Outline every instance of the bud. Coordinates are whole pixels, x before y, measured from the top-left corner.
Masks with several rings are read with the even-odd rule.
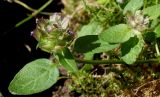
[[[63,16],[59,13],[55,13],[48,18],[50,19],[39,18],[41,19],[36,19],[36,21],[37,25],[35,30],[31,32],[31,34],[38,42],[38,47],[42,50],[46,52],[51,53],[58,51],[59,48],[64,47],[68,41],[72,40],[71,39],[67,40],[65,39],[69,37],[67,32],[68,30],[69,22],[70,18],[67,16],[65,17]],[[67,37],[66,35],[67,33]],[[58,46],[58,49],[57,48]]]
[[[60,30],[66,30],[68,28],[69,22],[71,17],[69,16],[65,16],[65,17],[59,13],[53,13],[55,14],[51,15],[49,20],[52,25],[54,25],[54,27],[58,28]]]

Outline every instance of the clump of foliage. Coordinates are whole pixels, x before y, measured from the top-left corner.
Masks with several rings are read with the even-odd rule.
[[[160,5],[158,0],[146,1],[148,0],[79,0],[81,1],[73,0],[62,0],[64,7],[61,13],[54,13],[47,19],[41,18],[37,20],[37,27],[32,33],[33,37],[38,41],[38,46],[43,51],[50,53],[51,55],[50,59],[42,58],[26,64],[14,78],[9,85],[9,90],[12,94],[19,95],[29,95],[43,91],[49,88],[61,78],[71,79],[66,86],[69,91],[75,91],[85,97],[131,97],[135,96],[140,97],[155,97],[160,95],[159,86],[158,87],[160,74],[159,69],[160,55],[159,48],[160,27],[159,23],[160,9]],[[68,72],[62,76],[59,75],[66,71]],[[65,70],[59,70],[63,67]]]

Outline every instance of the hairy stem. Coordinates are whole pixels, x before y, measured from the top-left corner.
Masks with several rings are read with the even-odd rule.
[[[26,4],[19,0],[14,0],[14,2],[22,6],[28,10],[34,12],[38,10],[32,8]],[[49,15],[53,14],[52,13],[46,12],[40,12],[40,14]]]
[[[122,60],[82,60],[76,59],[76,62],[88,64],[127,64]],[[149,59],[147,60],[138,60],[134,63],[136,64],[149,63],[159,63],[159,59]]]
[[[53,0],[48,0],[46,3],[37,10],[32,13],[33,14],[29,16],[16,24],[15,27],[18,27],[26,22],[38,14],[50,4],[51,4]]]

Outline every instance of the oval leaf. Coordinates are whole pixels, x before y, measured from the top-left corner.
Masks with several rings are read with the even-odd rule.
[[[55,64],[53,64],[50,60],[46,59],[38,59],[36,60],[31,62],[27,64],[19,71],[11,82],[9,86],[9,90],[12,94],[17,95],[28,95],[40,92],[45,90],[49,88],[54,84],[57,82],[59,76],[59,72],[58,69]]]
[[[155,5],[145,8],[143,12],[145,12],[143,13],[147,15],[151,17],[148,18],[153,19],[155,19],[159,17],[160,15],[160,4],[156,4],[158,5]]]
[[[121,53],[122,51],[122,59],[128,64],[133,64],[136,60],[141,52],[142,48],[143,48],[144,42],[142,36],[139,36],[138,39],[135,35],[135,37],[131,37],[128,41],[122,44]]]
[[[127,11],[129,11],[133,13],[143,6],[143,0],[130,0],[129,2],[125,7],[123,11],[123,14],[126,14]]]
[[[102,33],[100,32],[104,29],[103,28],[98,22],[92,22],[82,27],[80,31],[76,34],[79,34],[77,36],[79,37],[87,35],[98,35],[100,33]]]
[[[120,46],[118,45],[120,44],[108,44],[110,43],[99,42],[101,43],[100,47],[98,47],[92,50],[93,53],[97,53],[106,52],[114,49]]]
[[[83,36],[76,39],[74,46],[74,50],[79,53],[85,53],[89,52],[94,49],[100,46],[100,43],[97,43],[98,39],[98,35],[85,35],[87,36]]]
[[[104,41],[108,43],[122,43],[128,40],[129,40],[130,37],[134,35],[131,35],[134,33],[131,32],[131,28],[125,24],[118,24],[120,25],[116,25],[109,28],[100,34],[99,37],[102,41]]]
[[[74,60],[72,55],[68,48],[63,48],[64,49],[60,52],[62,53],[57,53],[59,60],[60,64],[66,68],[64,69],[66,69],[70,72],[72,73],[76,73],[78,70],[75,60]]]
[[[110,44],[106,42],[99,40],[98,35],[85,35],[87,36],[83,36],[76,39],[74,46],[74,50],[79,53],[86,53],[90,52],[95,53],[99,53],[111,50],[119,46],[119,44]]]

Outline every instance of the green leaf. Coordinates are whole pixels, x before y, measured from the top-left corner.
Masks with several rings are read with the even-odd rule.
[[[94,53],[92,52],[87,52],[89,53],[84,53],[84,59],[89,60],[93,60],[93,57]]]
[[[128,25],[124,24],[118,24],[120,25],[116,25],[109,28],[103,32],[99,35],[99,39],[101,39],[101,40],[106,42],[109,43],[122,43],[128,40],[129,40],[130,37],[133,36],[132,30]]]
[[[79,37],[87,35],[98,35],[100,33],[102,33],[100,32],[104,29],[103,28],[98,22],[92,22],[82,27],[80,31],[77,33],[78,37]]]
[[[144,14],[149,16],[150,19],[155,19],[159,17],[160,15],[160,4],[156,4],[158,5],[155,5],[145,8],[143,11]]]
[[[150,26],[151,29],[153,29],[158,25],[159,21],[159,19],[157,18],[153,20],[152,19]]]
[[[85,35],[87,36],[80,37],[76,39],[74,46],[74,50],[79,53],[86,53],[100,46],[100,43],[97,43],[98,37],[98,35]]]
[[[81,69],[81,71],[86,71],[90,72],[91,69],[93,69],[93,65],[91,64],[85,64]],[[92,52],[87,52],[89,53],[84,53],[84,59],[89,60],[93,60],[94,53]]]
[[[156,37],[159,38],[160,36],[160,25],[159,25],[155,28],[154,32],[156,33]]]
[[[8,89],[9,89],[10,93],[14,94],[15,95],[28,95],[41,92],[49,88],[58,81],[59,73],[58,69],[55,64],[53,64],[50,60],[41,58],[43,59],[38,59],[27,64],[19,71],[11,82]]]
[[[87,36],[80,37],[76,39],[74,46],[74,50],[79,53],[88,53],[89,52],[98,53],[111,50],[119,46],[118,44],[110,44],[102,41],[98,39],[98,35],[85,35]]]
[[[133,64],[136,60],[141,52],[141,51],[143,47],[144,43],[143,39],[141,35],[137,36],[139,37],[134,36],[136,37],[131,37],[128,41],[122,44],[121,53],[122,51],[122,59],[128,64]]]
[[[129,2],[125,7],[123,11],[123,14],[125,14],[129,11],[133,13],[135,13],[135,11],[137,11],[139,9],[143,6],[143,0],[130,0]]]
[[[97,53],[106,52],[115,48],[119,46],[119,44],[110,44],[102,41],[98,39],[98,35],[85,35],[87,36],[83,36],[76,39],[74,46],[74,51],[78,52],[79,53],[84,53],[85,56],[84,59],[92,60],[94,54]],[[85,64],[85,65],[82,69],[82,71],[86,71],[90,70],[93,66],[90,64]]]
[[[118,45],[120,44],[110,44],[99,40],[100,44],[101,44],[99,48],[98,46],[97,48],[92,50],[93,53],[97,53],[106,52],[114,49],[120,46]]]
[[[78,69],[75,61],[71,53],[68,48],[64,48],[60,53],[57,53],[59,60],[60,64],[63,66],[65,66],[63,67],[69,71],[69,72],[73,73],[77,73]]]

